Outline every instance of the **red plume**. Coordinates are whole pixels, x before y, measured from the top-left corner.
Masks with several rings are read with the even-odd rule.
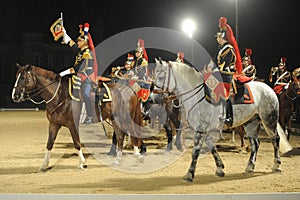
[[[219,28],[227,30],[226,31],[226,35],[228,43],[232,45],[235,50],[236,56],[236,61],[235,66],[236,64],[236,69],[237,73],[242,73],[243,68],[242,65],[242,60],[241,58],[239,49],[236,41],[232,30],[230,26],[227,23],[227,19],[224,17],[220,17],[219,20]]]
[[[252,50],[248,48],[246,48],[245,51],[245,55],[249,57],[251,57],[252,53]]]
[[[286,57],[282,57],[281,60],[281,62],[284,64],[282,65],[286,65],[286,59],[287,61]]]
[[[227,20],[225,17],[220,17],[219,20],[219,28],[223,30],[227,29],[226,28]]]
[[[91,74],[90,78],[96,83],[97,83],[98,75],[98,65],[96,55],[94,44],[91,36],[89,32],[88,33],[90,25],[87,23],[85,23],[84,26],[84,31],[87,32],[88,38],[88,45],[90,49],[93,56],[94,61],[93,62],[93,68],[94,72],[95,73]],[[82,28],[82,25],[81,26]]]
[[[144,46],[144,40],[142,39],[138,39],[138,47],[143,49],[143,58],[145,58],[148,62],[148,56],[146,50]]]

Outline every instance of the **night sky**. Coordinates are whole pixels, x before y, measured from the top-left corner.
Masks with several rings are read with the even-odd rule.
[[[69,35],[73,38],[78,36],[78,24],[89,22],[91,25],[91,33],[94,40],[95,46],[111,36],[127,30],[143,27],[161,27],[181,31],[181,24],[184,18],[189,17],[193,18],[197,24],[197,29],[194,34],[193,39],[203,46],[212,57],[217,52],[217,44],[214,36],[218,29],[218,21],[219,17],[224,16],[228,19],[228,23],[235,32],[235,0],[144,0],[118,1],[114,0],[104,1],[95,0],[83,1],[49,1],[33,0],[19,1],[12,0],[2,3],[1,20],[2,28],[0,40],[0,47],[3,52],[6,45],[22,45],[22,33],[36,33],[43,34],[43,42],[56,45],[50,32],[49,28],[63,11],[64,23]],[[276,66],[279,62],[281,57],[286,57],[288,70],[292,70],[299,67],[300,62],[299,49],[300,43],[299,39],[300,31],[298,27],[300,16],[296,0],[238,0],[238,40],[241,56],[244,57],[244,48],[251,48],[253,51],[252,61],[256,65],[259,77],[266,78],[267,73],[272,66]],[[0,67],[2,73],[5,66],[1,63]],[[147,41],[145,43],[147,49]]]
[[[120,32],[139,27],[162,27],[181,31],[181,23],[184,18],[191,17],[197,22],[197,30],[194,35],[194,39],[206,48],[211,55],[215,54],[217,46],[214,35],[218,29],[218,19],[221,15],[227,17],[228,23],[235,32],[235,7],[234,0],[160,0],[102,1],[44,1],[36,0],[14,1],[6,1],[4,5],[2,3],[2,19],[1,44],[20,43],[22,32],[31,32],[44,33],[47,42],[51,43],[53,40],[49,30],[50,25],[59,17],[60,12],[63,12],[65,25],[68,30],[69,35],[77,35],[78,31],[78,24],[85,22],[90,22],[91,26],[95,25],[102,25],[101,30],[103,30],[101,38],[94,36],[94,43],[96,44],[107,38]],[[244,48],[251,48],[253,51],[253,61],[257,66],[257,68],[268,68],[279,63],[280,56],[287,56],[287,65],[290,70],[298,67],[300,62],[297,49],[300,43],[297,37],[300,33],[298,26],[300,17],[296,0],[238,0],[238,38],[239,46],[242,56],[244,53]]]

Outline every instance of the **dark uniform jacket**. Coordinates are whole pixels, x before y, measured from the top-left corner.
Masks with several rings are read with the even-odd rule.
[[[217,61],[217,66],[221,72],[222,71],[232,72],[236,71],[235,67],[236,57],[235,51],[232,45],[231,45],[227,42],[221,46],[216,59]]]

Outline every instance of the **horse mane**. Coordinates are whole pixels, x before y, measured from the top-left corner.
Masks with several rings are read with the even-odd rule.
[[[31,65],[31,69],[36,75],[40,75],[46,78],[46,79],[55,80],[57,79],[58,75],[59,74],[57,74],[52,71],[44,69],[43,68]]]
[[[173,61],[169,61],[169,62],[173,69],[181,75],[192,85],[197,85],[199,82],[199,84],[203,82],[203,77],[202,73],[196,70],[195,68],[188,65],[184,63],[181,63]]]

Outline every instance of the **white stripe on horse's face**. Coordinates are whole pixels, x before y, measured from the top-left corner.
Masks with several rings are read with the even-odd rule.
[[[15,83],[12,91],[12,100],[16,102],[19,102],[20,100],[21,95],[20,97],[16,97],[16,93],[15,95],[16,91],[16,88],[18,84],[21,74],[20,72],[18,75]]]

